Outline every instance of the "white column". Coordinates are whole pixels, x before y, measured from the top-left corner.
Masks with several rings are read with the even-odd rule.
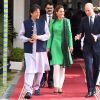
[[[8,0],[4,0],[4,27],[3,25],[4,30],[3,33],[4,31],[3,38],[4,36],[3,41],[3,85],[7,86],[7,58],[8,52],[7,54],[8,50],[7,48],[8,46]]]
[[[25,3],[24,5],[24,0],[14,0],[14,7],[13,16],[14,24],[15,32],[19,33],[21,26],[22,23],[24,19],[24,14],[25,10],[24,12],[24,7]],[[23,48],[23,44],[22,43],[18,38],[18,37],[14,39],[14,47],[19,47]]]

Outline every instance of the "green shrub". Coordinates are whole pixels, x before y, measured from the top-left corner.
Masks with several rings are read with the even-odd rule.
[[[20,48],[13,48],[11,52],[10,61],[22,61],[24,58],[24,50]]]
[[[14,30],[13,26],[11,22],[12,19],[8,18],[8,53],[9,55],[7,56],[10,56],[10,52],[12,51],[13,45],[13,40],[17,35],[16,31],[15,33]],[[4,14],[2,12],[0,15],[0,67],[2,65],[3,61],[3,38],[4,36],[3,37],[4,33],[4,20],[3,22],[4,18]]]

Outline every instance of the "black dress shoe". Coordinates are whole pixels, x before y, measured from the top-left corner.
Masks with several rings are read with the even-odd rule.
[[[40,87],[42,88],[45,87],[45,81],[44,81],[40,83]]]
[[[29,92],[27,92],[24,98],[27,99],[28,99],[32,98],[32,94]]]
[[[94,89],[94,95],[96,93],[96,89]]]
[[[48,88],[53,88],[53,83],[49,83],[48,86]]]
[[[88,92],[88,94],[84,97],[90,97],[94,96],[94,91],[92,91]]]
[[[40,95],[40,89],[34,91],[34,95],[36,96]]]

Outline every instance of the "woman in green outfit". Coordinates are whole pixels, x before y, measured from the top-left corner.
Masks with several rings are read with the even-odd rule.
[[[67,66],[65,63],[67,62],[69,61],[69,65],[68,66],[71,64],[73,63],[72,59],[71,54],[73,50],[73,46],[72,35],[70,21],[69,19],[64,18],[64,7],[61,5],[57,5],[54,11],[54,18],[51,20],[50,25],[50,30],[51,36],[47,43],[48,53],[50,50],[52,57],[52,58],[50,62],[51,66],[52,64],[54,68],[53,75],[54,85],[55,91],[53,92],[58,93],[62,93],[62,87],[64,82],[65,76],[65,67],[67,67]],[[63,35],[65,31],[64,30],[64,20],[66,20],[66,32],[67,30],[66,34],[67,38],[66,36],[67,43],[66,45],[67,46],[63,45],[64,35]],[[63,47],[65,47],[67,48],[66,52],[63,52]],[[67,55],[67,60],[65,57],[65,55]],[[64,60],[65,62],[64,64]],[[66,62],[65,60],[66,59]]]

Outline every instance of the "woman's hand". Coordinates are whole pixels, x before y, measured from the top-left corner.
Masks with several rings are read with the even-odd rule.
[[[70,51],[72,54],[73,50],[73,47],[70,47]]]

